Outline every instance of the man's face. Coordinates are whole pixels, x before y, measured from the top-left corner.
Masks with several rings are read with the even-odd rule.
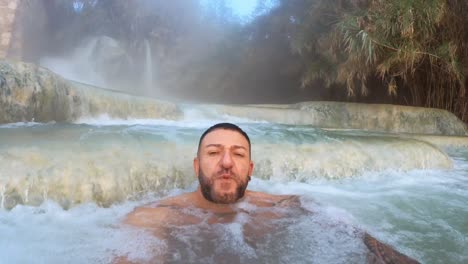
[[[233,203],[242,198],[253,170],[253,164],[250,159],[249,148],[248,141],[239,132],[225,129],[216,129],[205,136],[201,143],[198,155],[194,162],[194,170],[199,179],[201,189],[204,196],[207,200],[217,203]]]

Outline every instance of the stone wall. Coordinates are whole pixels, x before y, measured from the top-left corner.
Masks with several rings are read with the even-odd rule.
[[[8,56],[12,43],[15,27],[15,20],[17,11],[21,0],[0,0],[0,58],[4,58]]]
[[[37,62],[50,40],[48,39],[46,25],[47,27],[48,19],[46,5],[49,0],[0,0],[0,59],[5,58],[21,61]]]

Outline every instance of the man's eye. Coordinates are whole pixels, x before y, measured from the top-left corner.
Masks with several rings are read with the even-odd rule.
[[[208,155],[212,156],[217,154],[220,152],[215,151],[211,151],[207,153],[209,154]]]
[[[234,155],[239,157],[243,157],[246,156],[242,153],[236,153]]]

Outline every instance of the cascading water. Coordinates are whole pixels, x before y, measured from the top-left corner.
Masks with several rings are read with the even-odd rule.
[[[70,56],[70,58],[65,58],[45,57],[40,60],[40,65],[45,67],[65,78],[71,80],[83,82],[93,85],[103,87],[107,87],[105,82],[96,68],[96,57],[95,55],[96,49],[99,39],[95,38],[90,38],[82,43],[82,45],[78,46]]]
[[[145,52],[145,60],[144,79],[144,87],[149,90],[153,85],[153,62],[150,44],[148,40],[144,40]]]
[[[4,205],[5,199],[5,190],[6,190],[5,186],[1,186],[0,191],[0,198],[1,196],[0,203],[0,209],[5,209]]]
[[[441,149],[423,141],[402,136],[361,131],[329,131],[303,125],[283,125],[218,114],[216,110],[208,108],[185,107],[183,120],[150,119],[146,120],[87,119],[83,117],[74,124],[17,123],[0,126],[0,179],[2,208],[0,212],[0,263],[109,263],[117,256],[127,255],[130,259],[145,259],[154,250],[166,248],[167,244],[144,232],[127,227],[120,222],[133,208],[161,198],[195,189],[196,181],[191,167],[200,134],[215,122],[228,121],[239,124],[251,136],[255,169],[250,189],[276,194],[300,194],[302,204],[311,213],[279,223],[281,231],[259,240],[255,248],[246,242],[242,233],[242,224],[246,219],[240,218],[228,225],[211,226],[220,237],[202,243],[205,247],[197,248],[207,226],[195,226],[175,231],[179,247],[172,255],[173,262],[187,263],[191,260],[216,263],[226,255],[239,257],[239,262],[348,263],[365,261],[364,247],[355,230],[366,230],[376,237],[424,263],[466,263],[468,256],[466,252],[468,229],[468,149],[464,147]],[[242,205],[248,210],[257,209]]]

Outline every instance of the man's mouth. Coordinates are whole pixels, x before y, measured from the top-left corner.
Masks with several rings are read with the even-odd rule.
[[[234,180],[235,178],[235,176],[233,174],[229,173],[222,173],[218,175],[217,179],[226,179],[224,180],[230,179]]]

